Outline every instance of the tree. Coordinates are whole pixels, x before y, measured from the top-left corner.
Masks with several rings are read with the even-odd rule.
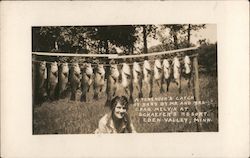
[[[70,52],[72,53],[80,51],[83,52],[83,50],[86,50],[86,45],[85,41],[87,37],[86,38],[85,32],[86,34],[87,29],[83,27],[67,27],[69,26],[62,27],[51,26],[47,27],[36,27],[32,28],[33,36],[33,49],[37,51],[56,52],[56,51],[65,52]]]
[[[185,29],[185,25],[176,24],[172,24],[170,25],[161,25],[160,27],[160,31],[158,33],[158,37],[159,35],[161,42],[162,40],[163,47],[164,49],[169,50],[182,48],[180,47],[180,43],[183,43],[183,36]],[[168,36],[165,36],[165,37],[162,35],[164,31],[165,33],[166,31],[168,32]]]
[[[109,53],[110,46],[109,48],[109,46],[110,44],[115,45],[124,49],[124,51],[127,51],[132,50],[130,49],[134,47],[134,44],[137,39],[137,38],[135,35],[136,29],[135,31],[135,26],[131,25],[112,25],[110,26],[99,26],[93,27],[91,36],[89,37],[93,40],[99,40],[100,42],[100,46],[105,48],[105,53]]]
[[[175,49],[179,49],[178,34],[182,34],[183,33],[185,29],[185,25],[182,25],[176,24],[174,25],[168,25],[166,26],[170,29],[169,33],[171,37],[172,36],[174,43],[174,45]]]
[[[200,46],[198,50],[199,51],[199,55],[198,58],[200,67],[203,67],[206,71],[208,73],[216,74],[217,70],[217,43],[213,44],[209,43],[204,39],[203,39],[201,40],[200,41]]]
[[[161,25],[160,30],[158,33],[158,35],[163,45],[163,48],[167,50],[184,48],[193,46],[192,45],[192,43],[190,41],[192,33],[192,31],[197,31],[205,28],[205,24],[196,25],[190,24],[172,24],[170,25]],[[162,34],[166,31],[168,30],[168,32],[169,36],[164,37]]]
[[[146,25],[144,25],[142,26],[143,30],[143,41],[144,45],[143,49],[144,49],[143,53],[146,54],[148,53],[147,42],[147,29]]]
[[[67,27],[68,26],[62,27],[36,27],[32,28],[33,42],[33,51],[49,51],[47,52],[55,51],[77,53],[85,53],[94,52],[96,53],[104,48],[105,48],[105,53],[109,53],[109,43],[116,45],[123,48],[128,51],[129,49],[133,48],[134,42],[138,39],[135,35],[136,29],[135,31],[135,26],[131,25],[114,25],[112,26],[89,26],[83,27],[85,26]],[[93,49],[90,51],[91,47]]]
[[[157,26],[155,25],[139,25],[136,27],[140,27],[142,28],[143,42],[143,53],[146,54],[148,53],[147,39],[148,37],[152,38],[156,38],[156,34],[157,30],[156,32]],[[148,57],[143,58],[146,59],[148,59]]]
[[[190,40],[191,36],[191,31],[198,31],[198,30],[206,28],[206,25],[204,24],[198,25],[188,24],[188,27],[185,32],[187,32],[188,48],[191,44]]]

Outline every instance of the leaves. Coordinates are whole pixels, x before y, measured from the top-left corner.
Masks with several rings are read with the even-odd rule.
[[[203,42],[200,47],[199,52],[199,57],[198,55],[199,63],[201,66],[201,67],[205,68],[206,72],[209,73],[213,73],[217,75],[217,43],[213,44],[210,44],[204,40],[202,40]]]
[[[190,37],[193,31],[197,31],[206,27],[205,24],[194,25],[192,24],[180,24],[158,25],[129,25],[89,26],[57,26],[35,27],[32,28],[32,51],[41,52],[55,52],[74,53],[87,54],[118,53],[124,54],[143,53],[159,51],[164,51],[182,48],[190,47]],[[153,40],[157,40],[162,43],[158,45],[148,49],[148,42]],[[68,61],[62,57],[61,57],[58,60]]]

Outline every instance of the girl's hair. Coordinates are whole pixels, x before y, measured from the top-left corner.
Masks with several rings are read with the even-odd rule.
[[[123,96],[117,96],[111,100],[111,104],[110,108],[111,108],[113,114],[115,108],[118,103],[120,103],[120,104],[125,106],[125,107],[128,112],[128,107],[129,105],[127,97]],[[127,114],[129,113],[125,113],[124,118],[125,124],[126,122],[126,127],[125,131],[119,131],[122,133],[126,132],[131,133],[132,133],[132,129],[129,115]]]
[[[118,103],[119,101],[120,104],[125,106],[126,110],[128,110],[128,103],[129,105],[127,97],[123,96],[117,96],[115,97],[111,100],[111,106],[110,107],[112,111],[113,111],[115,107]]]

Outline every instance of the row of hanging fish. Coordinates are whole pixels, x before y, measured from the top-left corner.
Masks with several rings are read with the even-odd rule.
[[[99,96],[100,92],[104,91],[105,86],[106,88],[107,100],[105,105],[110,105],[110,100],[116,95],[118,86],[122,86],[125,95],[129,97],[130,102],[133,102],[133,91],[138,93],[136,97],[153,97],[153,86],[158,86],[161,93],[165,91],[162,86],[166,84],[166,91],[169,91],[169,85],[171,81],[175,82],[178,88],[179,92],[181,92],[181,76],[184,76],[188,81],[189,87],[192,74],[192,67],[190,57],[186,56],[181,60],[175,56],[173,59],[156,59],[152,64],[149,60],[144,60],[143,63],[135,62],[131,64],[125,62],[121,64],[111,63],[107,66],[101,64],[81,63],[83,64],[74,63],[70,64],[66,63],[62,63],[58,64],[57,62],[47,63],[44,61],[35,64],[35,72],[34,76],[36,100],[44,100],[44,98],[54,99],[66,97],[68,91],[72,92],[69,99],[74,100],[76,99],[77,90],[80,89],[82,93],[80,99],[82,101],[86,101],[86,98],[92,84],[94,93],[93,99],[97,100]],[[142,87],[146,87],[146,91],[142,92]]]

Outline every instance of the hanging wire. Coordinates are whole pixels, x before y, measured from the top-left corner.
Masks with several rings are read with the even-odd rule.
[[[110,57],[109,60],[126,59],[126,57],[130,58],[134,56],[139,58],[147,56],[156,56],[152,59],[148,59],[151,65],[155,60],[155,58],[163,58],[172,59],[175,52],[176,53],[180,53],[176,56],[183,56],[186,54],[191,54],[189,53],[183,53],[191,50],[198,49],[195,47],[193,48],[188,48],[177,50],[173,50],[171,54],[164,54],[164,52],[159,52],[148,54],[133,55],[129,55],[117,56],[116,58],[114,54],[102,54],[102,56],[99,56],[100,57],[107,57],[110,55],[111,55],[111,59]],[[32,54],[37,56],[41,55],[44,55],[45,53],[32,52],[34,53]],[[94,54],[97,56],[86,56],[86,55],[82,58],[84,59],[84,57],[87,58],[92,58],[90,57],[98,58],[98,54]],[[68,62],[60,61],[57,63],[67,63],[70,65],[77,62]],[[37,60],[33,59],[32,62],[39,63],[44,61],[46,60]],[[198,53],[192,53],[192,55],[188,55],[190,58],[194,57],[198,55]],[[56,54],[48,53],[45,55],[50,56],[54,56],[58,55],[58,53]],[[84,63],[89,63],[85,61],[84,62],[80,61],[79,61],[78,64],[81,65]],[[112,64],[101,64],[105,67],[108,67]],[[141,65],[145,62],[143,61],[138,61],[137,63]],[[91,63],[92,66],[96,66],[100,64],[95,63]],[[70,54],[67,54],[66,57],[71,57],[74,55]],[[46,61],[46,63],[52,63],[55,61]],[[121,65],[125,62],[120,62],[122,63],[115,64],[117,65]],[[126,63],[129,65],[133,65],[133,63]],[[62,53],[58,56],[63,55],[67,53]],[[80,57],[83,57],[79,54],[76,54]],[[183,57],[179,57],[177,58],[181,58]],[[176,52],[177,51],[179,52]],[[169,57],[166,57],[167,56]]]

